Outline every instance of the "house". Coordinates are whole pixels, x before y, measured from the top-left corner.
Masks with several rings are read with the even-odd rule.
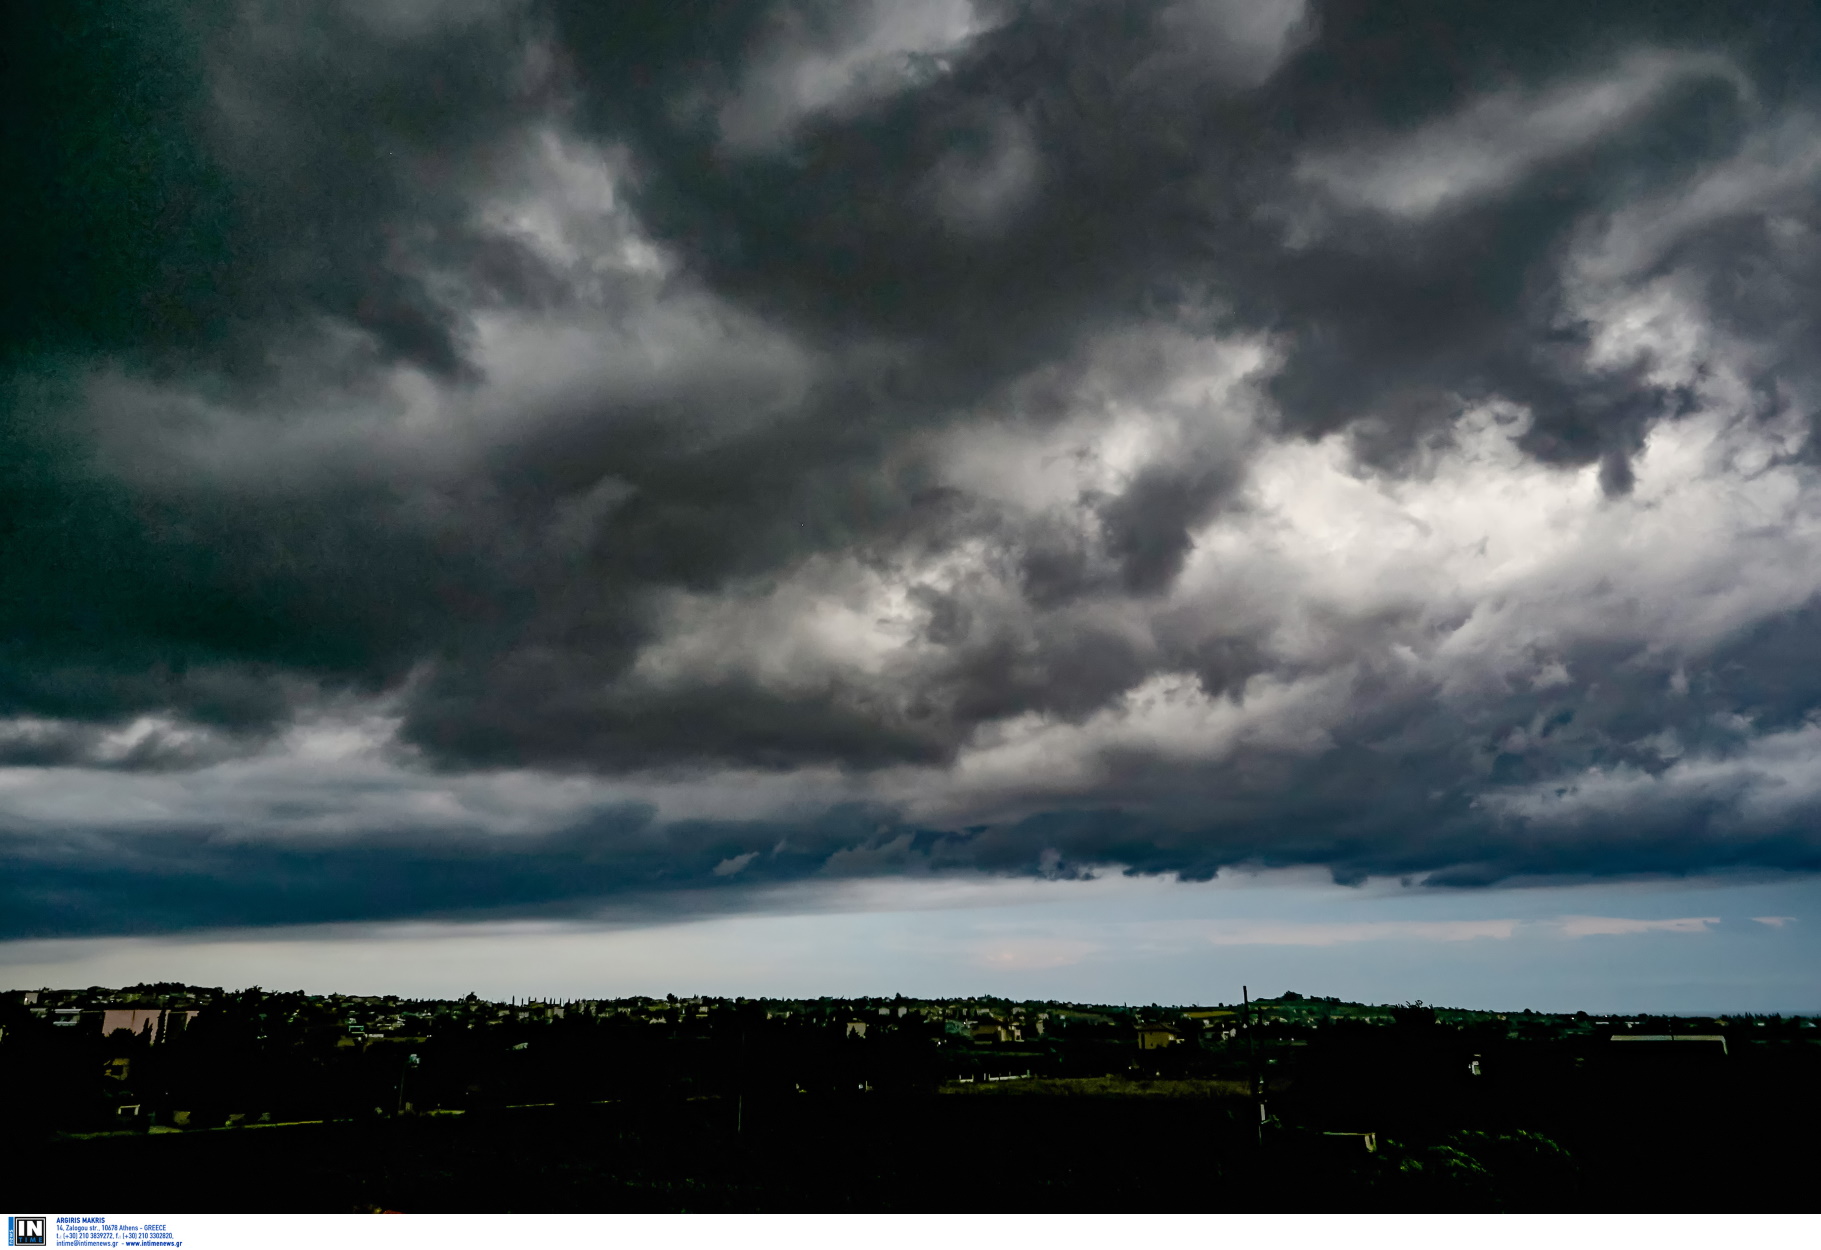
[[[974,1022],[970,1030],[972,1041],[978,1044],[990,1044],[1022,1041],[1022,1031],[1017,1023],[984,1018]]]
[[[1163,1049],[1183,1041],[1182,1036],[1175,1028],[1161,1024],[1144,1024],[1137,1027],[1138,1045],[1141,1050],[1154,1050]]]

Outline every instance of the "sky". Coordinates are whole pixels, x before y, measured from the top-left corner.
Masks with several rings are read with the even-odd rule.
[[[418,993],[1002,994],[1110,1001],[1223,1001],[1257,989],[1535,1009],[1821,1012],[1821,14],[1812,5],[1313,0],[307,0],[67,0],[23,15],[0,177],[0,977],[20,986],[162,980]]]

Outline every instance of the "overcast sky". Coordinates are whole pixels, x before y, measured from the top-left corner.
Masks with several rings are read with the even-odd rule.
[[[1510,1005],[1821,1011],[1821,290],[1821,15],[1812,4],[1302,0],[660,0],[71,0],[27,11],[8,82],[0,316],[0,975],[23,985],[156,978],[490,992],[998,992],[1142,1000],[1222,997],[1274,976],[1308,992]]]

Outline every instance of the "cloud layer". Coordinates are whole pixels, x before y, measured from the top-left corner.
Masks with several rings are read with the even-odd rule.
[[[1119,868],[1204,879],[1229,865],[1323,865],[1343,882],[1381,874],[1456,886],[1539,878],[1821,867],[1821,694],[1813,626],[1821,584],[1821,487],[1815,453],[1821,21],[1803,4],[1681,14],[1656,6],[988,2],[587,5],[545,0],[189,4],[148,0],[32,17],[10,166],[19,214],[0,319],[0,831],[9,932],[46,934],[582,908],[629,893],[720,899],[788,879],[977,871],[1061,877]]]

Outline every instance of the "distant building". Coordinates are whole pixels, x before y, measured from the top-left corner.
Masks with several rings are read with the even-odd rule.
[[[1163,1049],[1182,1041],[1181,1033],[1169,1026],[1160,1024],[1139,1025],[1137,1031],[1139,1049],[1144,1050],[1152,1050]]]
[[[136,1036],[145,1036],[153,1043],[168,1039],[177,1032],[181,1032],[200,1012],[196,1009],[170,1009],[157,1007],[131,1006],[104,1008],[100,1013],[100,1030],[104,1036],[110,1036],[117,1030],[123,1029]]]
[[[974,1022],[971,1031],[971,1038],[977,1044],[990,1044],[1022,1041],[1022,1030],[1016,1023],[984,1018]]]

